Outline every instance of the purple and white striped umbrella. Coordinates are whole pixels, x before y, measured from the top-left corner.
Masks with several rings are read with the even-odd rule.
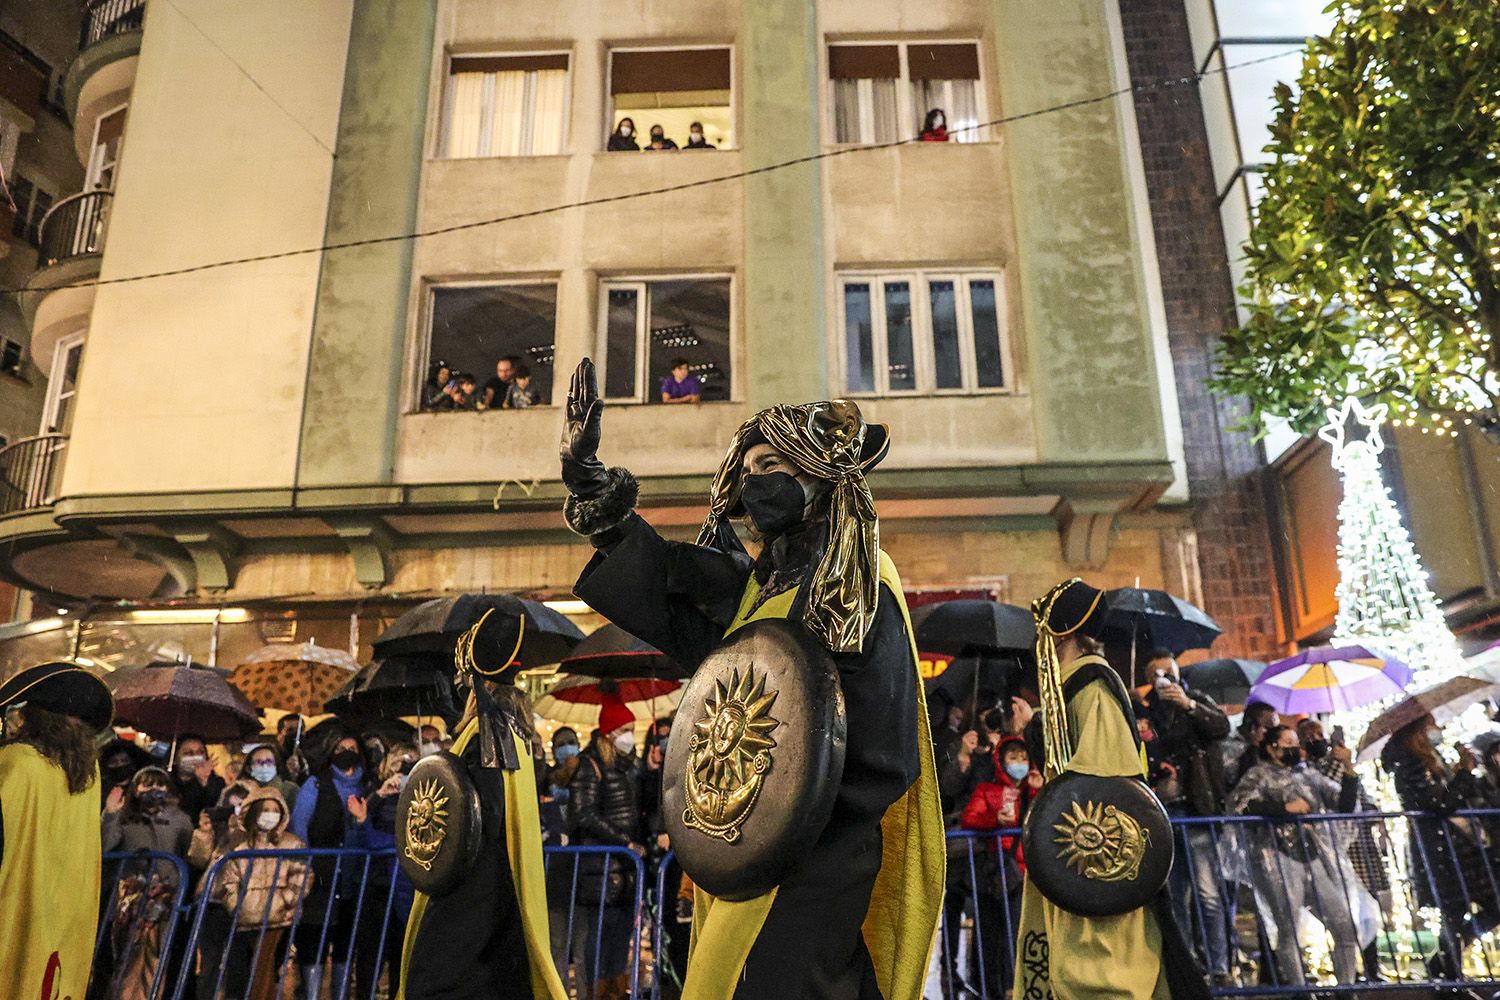
[[[1296,715],[1350,710],[1374,703],[1404,690],[1412,678],[1412,671],[1406,664],[1380,651],[1357,645],[1337,647],[1314,647],[1270,665],[1251,688],[1249,700],[1267,703],[1283,714]]]

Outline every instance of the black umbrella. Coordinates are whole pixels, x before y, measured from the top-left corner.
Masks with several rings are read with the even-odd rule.
[[[1241,659],[1220,658],[1201,662],[1181,667],[1180,672],[1183,680],[1194,690],[1208,695],[1221,704],[1244,704],[1248,696],[1250,687],[1266,668],[1265,662]]]
[[[938,675],[924,681],[926,696],[933,713],[937,714],[942,706],[962,705],[972,717],[977,705],[979,692],[987,692],[1007,698],[1020,692],[1028,671],[1030,656],[998,656],[981,654],[956,658]]]
[[[452,664],[439,654],[411,654],[378,660],[362,670],[349,685],[327,703],[328,710],[345,719],[379,717],[436,715],[451,726],[461,714],[462,704],[454,687]]]
[[[919,607],[911,613],[918,648],[923,651],[958,656],[978,651],[995,652],[1013,650],[1032,651],[1035,641],[1035,622],[1030,610],[993,601],[971,599],[940,602]]]
[[[1189,649],[1207,649],[1223,630],[1203,611],[1190,603],[1161,590],[1133,587],[1110,590],[1106,596],[1109,608],[1104,635],[1106,645],[1113,645],[1112,640],[1126,639],[1129,643],[1132,679],[1137,665],[1137,654],[1144,648],[1164,647],[1176,656]]]
[[[556,663],[568,656],[584,635],[570,619],[538,602],[505,595],[464,594],[457,597],[430,600],[405,613],[389,626],[373,644],[377,658],[414,654],[441,654],[451,658],[457,638],[491,610],[504,619],[512,644],[520,637],[520,648],[515,660],[523,669]]]
[[[397,718],[350,718],[342,717],[325,719],[307,730],[303,735],[301,743],[302,752],[315,770],[327,764],[327,759],[334,744],[345,735],[352,735],[358,738],[374,735],[381,737],[389,746],[398,743],[416,744],[418,739],[417,729]]]
[[[692,675],[692,671],[682,667],[659,650],[613,624],[605,624],[586,637],[558,667],[560,673],[579,674],[602,679],[645,678],[684,679]]]

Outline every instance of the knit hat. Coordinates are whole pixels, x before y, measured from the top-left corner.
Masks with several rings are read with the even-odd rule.
[[[621,728],[633,726],[636,720],[633,714],[623,701],[618,696],[611,694],[606,694],[600,710],[598,722],[598,730],[600,734],[606,736]]]

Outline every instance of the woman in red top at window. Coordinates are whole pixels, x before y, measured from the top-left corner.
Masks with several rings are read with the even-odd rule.
[[[949,138],[946,126],[946,119],[944,111],[939,108],[934,108],[927,113],[923,127],[919,137],[919,141],[926,142],[948,142]]]

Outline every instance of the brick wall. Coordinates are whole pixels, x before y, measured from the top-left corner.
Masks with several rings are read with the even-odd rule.
[[[1212,375],[1214,345],[1226,326],[1233,323],[1233,290],[1218,211],[1199,91],[1188,85],[1136,93],[1135,102],[1181,416],[1204,607],[1226,631],[1213,653],[1266,659],[1278,653],[1277,600],[1269,516],[1261,484],[1264,473],[1263,453],[1248,435],[1228,429],[1247,412],[1244,403],[1210,394],[1205,381]],[[1131,80],[1135,86],[1189,75],[1195,72],[1183,0],[1123,0],[1119,3]]]

